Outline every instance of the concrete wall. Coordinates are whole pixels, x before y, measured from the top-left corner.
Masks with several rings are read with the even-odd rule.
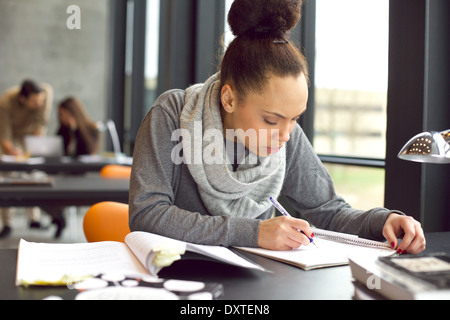
[[[104,120],[107,106],[107,88],[109,68],[109,0],[0,0],[0,93],[12,86],[19,84],[26,78],[30,78],[40,82],[46,82],[52,84],[54,91],[54,100],[49,133],[54,133],[57,128],[56,108],[58,103],[67,96],[72,95],[81,99],[92,119],[97,120]],[[77,5],[80,9],[80,29],[69,29],[66,22],[73,14],[67,12],[67,8],[71,5]]]

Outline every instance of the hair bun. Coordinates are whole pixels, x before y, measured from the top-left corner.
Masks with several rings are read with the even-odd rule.
[[[249,34],[254,36],[258,34],[270,34],[279,37],[284,37],[286,33],[295,27],[299,21],[301,16],[301,6],[305,0],[235,0],[232,5],[228,17],[228,22],[234,35],[238,37],[245,34]]]

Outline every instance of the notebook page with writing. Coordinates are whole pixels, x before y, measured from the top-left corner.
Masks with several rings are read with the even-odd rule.
[[[309,270],[319,268],[343,265],[348,264],[348,257],[355,255],[372,259],[375,257],[392,255],[396,252],[380,242],[359,238],[355,236],[338,233],[329,233],[319,229],[313,229],[315,236],[314,241],[317,246],[312,245],[299,247],[301,248],[285,251],[276,251],[259,248],[237,247],[239,249],[266,257],[272,259],[284,262],[301,268],[305,270]],[[330,240],[323,236],[319,236],[319,234],[326,235],[329,239],[332,234],[337,241]]]

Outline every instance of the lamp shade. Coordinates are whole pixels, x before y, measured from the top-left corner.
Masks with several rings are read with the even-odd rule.
[[[412,138],[402,149],[398,155],[400,159],[418,162],[429,163],[450,163],[450,129],[442,132],[436,132],[434,131],[421,133]]]

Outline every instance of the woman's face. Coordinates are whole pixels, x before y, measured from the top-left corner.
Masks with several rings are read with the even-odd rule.
[[[232,141],[234,133],[234,138],[247,147],[250,151],[259,156],[265,157],[278,152],[285,143],[289,141],[291,133],[297,121],[306,110],[308,95],[308,89],[306,77],[303,74],[298,77],[289,77],[283,78],[275,76],[271,76],[262,92],[257,92],[249,91],[241,101],[237,98],[238,96],[228,84],[222,88],[221,97],[223,108],[222,115],[224,127],[224,131],[228,139]]]
[[[60,122],[63,126],[70,127],[71,127],[74,121],[74,118],[72,114],[67,110],[61,107],[60,106],[58,110],[59,112],[59,116]]]

